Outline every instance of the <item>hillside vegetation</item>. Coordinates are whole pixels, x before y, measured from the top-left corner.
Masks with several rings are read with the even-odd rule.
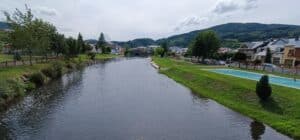
[[[187,47],[194,38],[201,32],[208,30],[212,30],[216,32],[222,41],[224,46],[222,47],[228,47],[237,48],[239,42],[256,41],[265,40],[271,38],[287,38],[287,37],[291,38],[297,36],[295,35],[300,35],[300,26],[295,25],[273,24],[248,23],[228,23],[201,30],[198,30],[183,34],[173,36],[166,38],[160,39],[155,41],[151,39],[136,39],[131,41],[123,42],[114,42],[122,46],[127,46],[131,47],[144,46],[156,44],[160,44],[166,40],[170,46],[178,46]]]

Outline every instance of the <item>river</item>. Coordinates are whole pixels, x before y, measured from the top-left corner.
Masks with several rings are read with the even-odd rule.
[[[53,82],[31,93],[18,103],[14,105],[8,110],[0,115],[0,139],[48,140],[64,140],[68,139],[73,140],[93,139],[110,140],[215,140],[223,139],[224,140],[256,140],[260,139],[269,140],[284,140],[289,138],[277,132],[271,128],[233,111],[209,99],[197,96],[188,89],[165,76],[158,73],[150,64],[148,58],[119,58],[87,67],[82,70],[67,74],[60,79]]]

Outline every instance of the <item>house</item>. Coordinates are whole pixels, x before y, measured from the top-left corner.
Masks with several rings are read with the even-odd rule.
[[[171,46],[173,47],[169,47],[169,50],[174,53],[177,54],[182,55],[186,53],[188,49],[189,48],[185,48],[176,46]]]
[[[229,48],[222,47],[218,49],[218,54],[222,54],[231,53],[234,51],[230,48]]]
[[[95,44],[88,44],[92,47],[91,52],[98,53],[102,53],[102,50],[99,48],[97,51],[96,46]]]
[[[280,38],[280,39],[273,40],[264,48],[269,48],[272,54],[272,63],[276,65],[280,65],[284,63],[283,58],[283,54],[285,53],[283,53],[285,45],[286,45],[291,41],[289,40],[294,40],[292,39],[284,39]]]
[[[247,58],[247,60],[251,61],[257,59],[255,58],[256,56],[255,54],[261,51],[260,48],[264,47],[267,43],[262,41],[258,41],[256,42],[248,42],[242,43],[240,49],[239,47],[238,52],[240,52],[246,54]]]
[[[290,39],[288,44],[286,45],[285,45],[283,53],[283,61],[285,66],[294,67],[300,65],[300,42],[298,38],[294,39]]]
[[[266,55],[268,47],[269,48],[271,52],[272,56],[272,63],[276,65],[280,65],[284,63],[283,59],[284,49],[287,44],[293,40],[294,39],[286,39],[280,38],[278,39],[270,39],[266,41],[265,41],[264,45],[263,45],[259,47],[254,51],[256,51],[253,57],[253,60],[262,60],[260,61],[264,62]]]

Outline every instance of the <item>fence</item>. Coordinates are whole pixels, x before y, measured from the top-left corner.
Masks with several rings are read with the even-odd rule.
[[[255,66],[256,65],[246,65],[241,63],[241,64],[236,63],[232,63],[227,66],[232,67],[239,68],[249,70],[257,70],[273,73],[278,73],[290,75],[300,75],[300,70],[299,68],[289,69],[291,68],[279,67],[271,67],[259,65]]]
[[[294,69],[283,67],[271,67],[259,65],[256,65],[256,66],[252,64],[253,65],[246,65],[243,63],[231,63],[227,66],[230,67],[239,68],[247,70],[258,70],[267,72],[272,73],[277,73],[289,75],[293,76],[295,75],[299,75],[300,77],[300,68],[298,67],[292,68]],[[194,63],[199,63],[198,59],[196,58],[186,58],[182,57],[178,59],[180,59]]]
[[[0,68],[11,67],[17,66],[30,65],[30,61],[28,60],[22,60],[20,61],[8,61],[0,62]],[[58,57],[48,57],[50,58],[45,59],[47,58],[32,58],[32,59],[31,63],[33,64],[44,63],[46,62],[56,60],[61,58]]]

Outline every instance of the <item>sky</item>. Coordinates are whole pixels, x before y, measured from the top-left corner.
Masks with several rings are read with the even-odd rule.
[[[59,32],[63,33],[67,36],[71,36],[76,37],[79,32],[83,35],[84,39],[97,39],[102,31],[108,40],[123,41],[131,40],[137,38],[149,38],[158,39],[195,30],[202,29],[221,24],[232,22],[255,22],[271,24],[272,23],[289,24],[300,25],[300,14],[299,10],[300,0],[208,0],[0,0],[0,12],[1,10],[0,20],[5,21],[5,17],[1,12],[6,11],[11,13],[17,8],[24,11],[26,3],[31,8],[35,16],[50,22],[56,26]]]

